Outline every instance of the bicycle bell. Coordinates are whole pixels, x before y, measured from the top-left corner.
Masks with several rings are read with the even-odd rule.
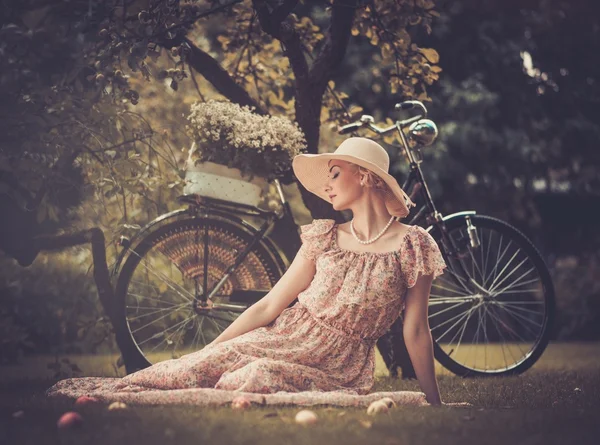
[[[428,119],[419,119],[419,120],[410,125],[408,133],[409,138],[418,144],[422,146],[426,146],[430,145],[434,142],[438,135],[438,130],[436,124],[432,120]]]

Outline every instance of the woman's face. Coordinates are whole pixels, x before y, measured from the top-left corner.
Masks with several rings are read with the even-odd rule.
[[[328,178],[325,185],[325,192],[329,195],[333,195],[330,199],[335,210],[343,210],[349,208],[349,204],[353,202],[363,194],[363,188],[360,184],[360,175],[356,173],[357,167],[349,162],[338,160],[330,160],[328,164],[329,168]]]

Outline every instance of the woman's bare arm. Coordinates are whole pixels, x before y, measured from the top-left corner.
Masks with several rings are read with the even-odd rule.
[[[441,398],[435,374],[433,347],[433,342],[428,321],[428,308],[430,291],[433,279],[433,275],[422,275],[417,280],[415,286],[409,289],[406,295],[403,334],[407,349],[421,388],[426,395],[427,401],[434,406],[442,404]]]
[[[270,291],[260,300],[247,309],[210,344],[211,345],[229,340],[245,333],[266,325],[278,317],[281,312],[297,297],[299,293],[306,289],[311,282],[316,272],[316,266],[314,262],[301,255],[297,254],[290,266],[284,274]]]

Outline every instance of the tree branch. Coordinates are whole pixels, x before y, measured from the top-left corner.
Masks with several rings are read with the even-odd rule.
[[[288,0],[283,2],[280,6],[274,9],[272,15],[272,20],[280,22],[283,22],[287,16],[291,13],[298,3],[298,0]]]
[[[255,107],[255,112],[264,115],[266,113],[254,99],[252,99],[246,90],[236,83],[226,70],[222,68],[218,62],[208,54],[196,46],[186,37],[184,40],[191,50],[187,61],[189,66],[194,68],[195,71],[199,73],[216,88],[219,92],[230,100],[242,106],[246,106]]]
[[[265,0],[253,0],[253,4],[258,16],[263,31],[280,41],[284,46],[284,53],[290,62],[296,81],[298,91],[300,91],[305,87],[308,79],[309,68],[304,53],[302,43],[292,24],[285,20],[297,4],[299,0],[287,0],[280,6],[271,12]]]
[[[333,4],[330,26],[328,30],[325,43],[316,58],[310,71],[310,80],[312,84],[324,89],[335,69],[340,65],[344,58],[351,33],[351,29],[354,21],[355,11],[359,6],[359,0],[336,0]]]

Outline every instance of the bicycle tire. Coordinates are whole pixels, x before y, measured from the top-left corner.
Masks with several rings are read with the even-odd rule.
[[[136,365],[128,367],[132,371],[146,367],[164,359],[177,358],[200,348],[209,343],[202,320],[211,320],[213,324],[224,329],[241,313],[212,309],[202,312],[197,311],[191,298],[195,293],[199,281],[203,283],[203,250],[202,237],[206,226],[209,234],[209,289],[220,279],[239,253],[249,244],[253,235],[227,219],[193,217],[168,223],[145,235],[130,251],[118,275],[115,294],[117,309],[128,343],[125,348],[129,356],[123,360]],[[249,294],[264,294],[282,277],[283,271],[281,258],[263,243],[259,241],[221,289],[219,298],[230,298],[237,291],[245,291]],[[182,324],[185,330],[179,339],[166,339],[169,351],[156,352],[156,342],[163,343],[167,337],[165,329],[172,329],[176,323],[182,323],[179,318],[187,312],[189,320]],[[152,315],[152,311],[160,315],[163,330],[154,332],[146,326],[139,326],[139,320]],[[235,302],[236,306],[250,305],[259,299],[255,298],[245,302]],[[166,264],[161,264],[162,269],[150,270],[166,258]],[[143,273],[149,278],[145,281],[138,282]],[[182,300],[176,304],[171,300],[174,296]],[[190,332],[195,329],[190,346],[189,341]],[[212,332],[211,341],[221,332]],[[200,336],[204,344],[194,343]],[[217,304],[232,304],[231,300]],[[135,293],[136,287],[145,291]],[[155,262],[150,267],[149,259]],[[170,276],[165,275],[168,270]],[[188,329],[191,322],[192,329]]]
[[[492,376],[521,374],[533,366],[543,353],[549,342],[555,315],[555,299],[553,283],[548,268],[533,243],[520,231],[504,221],[489,216],[475,215],[458,216],[445,221],[448,235],[456,241],[462,233],[462,240],[457,243],[459,249],[450,254],[442,249],[448,268],[444,274],[434,280],[429,303],[429,323],[434,343],[434,357],[446,368],[459,376]],[[466,289],[457,289],[466,293],[471,292],[471,306],[477,309],[470,309],[457,345],[442,338],[440,327],[459,314],[468,302],[466,296],[460,297],[456,287],[447,285],[452,279],[455,285],[464,286],[465,271],[458,266],[464,253],[463,264],[471,262],[473,279],[479,271],[480,288],[471,282]],[[498,359],[493,359],[493,352],[498,356],[498,342],[504,339],[503,333],[510,333],[512,329],[518,338],[517,345],[521,352],[521,339],[530,342],[529,349],[511,364],[507,363],[504,344],[499,343],[505,364],[497,364]],[[458,354],[461,340],[467,329],[472,330],[472,326],[468,326],[473,311],[480,312],[479,307],[483,307],[484,315],[477,320],[474,365],[466,362],[469,355],[463,357]],[[498,261],[494,264],[494,279],[483,271],[483,266],[488,266],[493,242],[493,233],[500,237],[500,250],[504,239],[508,242],[502,256],[496,251]],[[466,230],[468,217],[476,229],[481,244],[476,250],[470,249],[470,242]],[[477,356],[480,352],[479,333],[481,325],[485,331],[484,366],[477,366]],[[516,270],[519,275],[512,288],[506,286],[499,288]],[[441,247],[442,237],[438,227],[432,227],[430,233]],[[516,253],[512,254],[510,262],[503,263],[505,254],[513,243],[517,248]],[[515,324],[518,320],[527,321],[531,324],[522,323],[526,327],[517,332]],[[515,268],[500,278],[516,257]],[[494,364],[486,364],[488,347]],[[533,332],[530,339],[521,337],[525,331]],[[476,256],[482,260],[481,269],[476,268]],[[491,320],[490,329],[487,333],[487,317]],[[539,326],[539,332],[534,332],[532,326]],[[486,237],[487,230],[487,253],[484,244]],[[520,289],[526,282],[529,287]],[[442,308],[444,304],[455,304]],[[512,351],[508,349],[510,355],[514,359]],[[467,249],[461,253],[461,246]],[[526,281],[519,282],[526,275]],[[502,266],[500,273],[495,273]],[[452,298],[458,299],[452,303]],[[461,298],[466,302],[460,303]]]

